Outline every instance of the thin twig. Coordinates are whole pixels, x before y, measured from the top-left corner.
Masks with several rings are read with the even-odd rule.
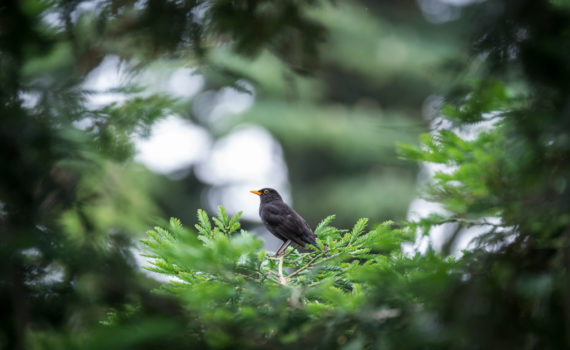
[[[272,274],[274,274],[274,272],[270,270],[269,271],[266,276],[261,272],[257,271],[262,277],[261,282],[264,282],[265,280],[269,280],[277,284],[280,284],[279,281],[271,277]]]
[[[312,259],[306,264],[292,273],[287,276],[290,278],[294,276],[300,272],[310,267],[319,257],[323,256],[324,253],[320,253]]]
[[[283,265],[283,256],[281,256],[279,260],[278,270],[279,272],[279,280],[282,285],[287,285],[287,280],[283,275],[282,267]]]
[[[508,227],[512,225],[498,224],[491,223],[484,219],[480,221],[475,220],[471,220],[459,218],[450,218],[437,222],[436,225],[441,225],[447,223],[457,223],[462,224],[469,227],[470,226],[490,226],[499,228],[500,227]]]

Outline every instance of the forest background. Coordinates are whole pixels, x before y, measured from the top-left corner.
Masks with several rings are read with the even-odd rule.
[[[83,1],[8,0],[0,3],[0,226],[2,234],[0,245],[0,347],[9,349],[280,348],[493,348],[556,349],[570,347],[570,189],[570,4],[563,0],[297,1],[293,0]],[[264,248],[273,250],[276,242],[263,230],[256,215],[257,199],[246,191],[271,185],[278,188],[315,229],[324,250],[303,254],[291,250],[282,261],[269,259]],[[171,147],[152,151],[162,126]],[[141,263],[164,279],[142,272]],[[175,154],[184,160],[165,162]]]

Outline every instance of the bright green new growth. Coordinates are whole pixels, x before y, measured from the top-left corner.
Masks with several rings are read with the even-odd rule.
[[[172,218],[168,227],[155,227],[144,241],[152,263],[147,269],[171,277],[170,282],[163,284],[157,292],[175,296],[196,323],[191,325],[189,333],[212,346],[252,346],[261,342],[285,343],[302,340],[304,344],[316,342],[322,345],[327,343],[325,339],[311,339],[311,333],[323,327],[329,321],[329,327],[338,333],[333,321],[337,316],[349,314],[355,317],[365,309],[374,293],[367,292],[380,287],[385,283],[390,283],[392,289],[407,283],[405,268],[414,260],[402,255],[400,245],[414,237],[408,232],[392,228],[392,222],[386,222],[371,230],[366,229],[368,219],[359,219],[351,231],[338,229],[330,225],[335,215],[326,218],[316,227],[317,241],[320,248],[309,253],[300,253],[290,247],[282,261],[288,271],[279,276],[277,259],[268,258],[259,238],[240,228],[238,220],[241,212],[230,219],[223,207],[219,207],[218,215],[210,219],[204,210],[198,210],[197,234],[184,227],[179,220]],[[393,302],[375,310],[376,317],[397,318],[404,312]],[[356,324],[345,330],[347,336],[355,330]],[[233,332],[250,332],[249,337],[239,336]],[[406,298],[404,292],[393,299]],[[383,309],[392,310],[382,314]],[[377,279],[384,275],[383,281]],[[286,326],[295,323],[295,327]]]
[[[247,231],[235,232],[240,229],[239,219],[241,212],[230,219],[221,205],[218,210],[218,216],[210,219],[204,210],[199,209],[197,213],[198,222],[195,226],[198,235],[183,227],[178,219],[171,218],[168,228],[156,227],[147,233],[149,237],[144,242],[151,254],[145,255],[152,259],[153,267],[146,268],[151,271],[179,278],[188,283],[196,283],[196,279],[210,281],[246,278],[261,284],[278,283],[275,259],[268,258],[265,251],[260,250],[263,242]],[[352,285],[349,277],[364,266],[377,264],[379,259],[383,260],[386,254],[399,253],[398,245],[412,237],[401,230],[390,229],[392,222],[385,222],[372,231],[365,231],[368,218],[359,219],[350,232],[330,226],[335,215],[331,215],[323,220],[316,228],[317,240],[320,249],[307,254],[290,247],[284,259],[284,265],[296,270],[283,277],[289,278],[288,285],[304,285],[317,282],[321,283],[333,280],[343,286]],[[358,259],[366,259],[360,263],[354,264]]]

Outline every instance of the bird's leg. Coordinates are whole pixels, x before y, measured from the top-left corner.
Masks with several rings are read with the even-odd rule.
[[[279,253],[284,245],[285,245],[286,241],[285,243],[284,241],[275,253],[274,255],[270,256],[271,257],[275,258],[279,256]]]
[[[284,255],[287,249],[292,243],[291,239],[290,241],[289,239],[285,244],[285,246],[281,249],[281,253],[279,254]]]
[[[281,251],[286,244],[291,242],[292,241],[288,240],[284,242],[283,243],[272,257],[277,257],[281,255]]]

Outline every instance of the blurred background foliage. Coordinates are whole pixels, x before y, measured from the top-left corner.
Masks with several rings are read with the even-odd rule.
[[[317,323],[305,322],[311,316],[328,324],[314,334],[328,334],[322,347],[568,348],[570,237],[569,164],[570,140],[570,8],[566,1],[526,0],[470,1],[430,0],[387,2],[361,0],[345,1],[246,0],[242,1],[6,0],[0,4],[0,192],[0,300],[5,307],[0,318],[0,346],[7,348],[181,348],[201,337],[188,331],[187,301],[150,293],[158,283],[140,272],[134,248],[144,231],[160,217],[175,216],[192,223],[196,208],[225,204],[233,215],[242,203],[227,203],[228,198],[249,189],[273,184],[294,201],[294,206],[314,228],[321,218],[336,212],[338,227],[351,227],[357,217],[369,217],[373,223],[393,219],[409,233],[423,233],[428,246],[422,254],[406,253],[390,243],[385,266],[360,278],[368,288],[365,303],[351,309],[338,295],[338,308],[329,314],[310,309],[289,314],[265,334],[269,340],[247,346],[319,346],[318,340],[306,337]],[[136,140],[151,136],[154,124],[174,115],[190,122],[212,141],[199,160],[168,174],[155,174],[134,160]],[[228,138],[253,126],[271,136],[269,159],[277,165],[262,182],[229,177],[230,167],[211,173],[209,161]],[[420,178],[425,198],[441,204],[438,211],[405,223]],[[92,83],[106,63],[114,61],[127,78],[121,85],[99,89]],[[167,80],[184,72],[202,80],[190,95],[162,88]],[[233,114],[219,112],[228,95],[252,100],[251,105]],[[274,333],[298,325],[307,334],[291,338],[270,338]],[[367,310],[399,310],[395,317],[368,317]],[[475,229],[478,237],[466,252],[459,253],[461,237],[473,237]],[[441,250],[433,251],[434,232],[443,228]],[[255,216],[244,215],[243,227],[256,230]],[[231,346],[228,341],[204,342],[201,346]],[[287,301],[286,291],[279,290],[275,301]],[[263,297],[269,298],[275,290],[260,288]],[[279,314],[277,307],[257,321]],[[258,247],[254,239],[244,251]]]

